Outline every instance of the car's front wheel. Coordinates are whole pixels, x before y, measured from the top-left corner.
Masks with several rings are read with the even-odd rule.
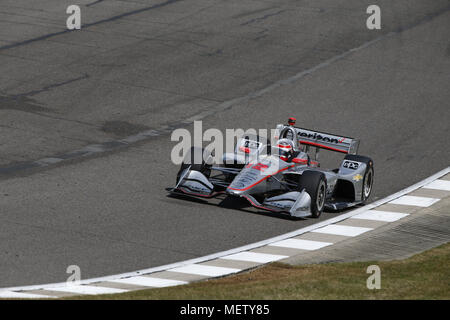
[[[311,198],[311,203],[310,208],[312,217],[317,218],[320,216],[323,211],[325,206],[326,194],[327,187],[325,175],[321,172],[315,171],[304,171],[299,180],[298,187],[298,191],[302,192],[304,188]]]

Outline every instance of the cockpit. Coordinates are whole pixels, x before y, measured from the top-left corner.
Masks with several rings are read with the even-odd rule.
[[[272,154],[279,156],[281,160],[295,163],[315,166],[319,163],[315,161],[311,161],[310,156],[308,153],[308,147],[300,144],[297,136],[297,132],[290,122],[290,125],[283,128],[284,129],[280,132],[279,139],[276,144],[272,148]]]

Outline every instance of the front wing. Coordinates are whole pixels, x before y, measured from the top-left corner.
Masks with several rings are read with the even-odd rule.
[[[276,196],[267,198],[261,203],[255,199],[252,195],[246,194],[239,195],[246,199],[254,207],[272,212],[282,213],[286,213],[294,217],[306,217],[311,215],[310,209],[311,199],[310,195],[304,190],[302,192],[294,191],[287,192]],[[202,198],[212,198],[222,194],[227,194],[226,190],[216,191],[213,183],[204,175],[198,171],[190,170],[188,168],[180,175],[180,179],[175,187],[169,191],[174,194],[180,194]]]

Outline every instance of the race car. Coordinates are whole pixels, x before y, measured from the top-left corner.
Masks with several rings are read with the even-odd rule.
[[[193,147],[186,156],[177,175],[175,187],[169,191],[173,194],[180,194],[202,198],[211,198],[221,195],[244,198],[254,207],[271,212],[284,213],[294,217],[319,217],[325,209],[335,211],[366,203],[371,193],[374,180],[374,166],[371,158],[357,154],[359,143],[358,139],[295,127],[295,118],[290,118],[287,125],[277,124],[275,137],[277,142],[272,147],[268,139],[255,135],[245,135],[237,142],[234,153],[224,153],[222,163],[214,165],[210,152],[204,149]],[[346,154],[338,168],[330,170],[320,168],[318,157],[320,148]]]

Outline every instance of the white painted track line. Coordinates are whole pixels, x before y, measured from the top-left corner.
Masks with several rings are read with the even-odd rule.
[[[51,287],[47,288],[44,289],[50,291],[67,292],[77,294],[85,294],[89,295],[104,294],[110,294],[127,292],[130,290],[127,290],[112,288],[94,286],[84,285],[72,285],[70,286]]]
[[[423,207],[429,207],[441,199],[427,197],[411,196],[402,196],[388,203],[394,204],[407,205]]]
[[[329,234],[347,236],[352,237],[357,236],[368,231],[373,230],[372,228],[356,227],[352,226],[334,225],[330,225],[323,227],[312,231],[312,232]]]
[[[241,271],[240,269],[220,267],[195,264],[190,264],[192,265],[188,265],[180,267],[167,270],[168,271],[178,272],[183,273],[201,275],[215,277],[226,275],[239,272]]]
[[[423,186],[423,188],[430,189],[442,190],[446,191],[450,191],[450,181],[446,180],[442,180],[438,179],[428,184]]]
[[[281,255],[268,254],[252,252],[244,251],[246,252],[242,252],[222,257],[221,258],[221,259],[232,260],[247,261],[252,262],[263,263],[267,263],[280,260],[288,257],[289,256]]]
[[[310,250],[310,251],[319,249],[333,244],[334,243],[316,241],[300,239],[288,239],[280,241],[270,244],[269,245],[269,246],[273,246],[298,249],[306,250]]]
[[[156,287],[161,287],[174,286],[186,284],[189,282],[182,281],[165,279],[149,277],[145,276],[135,276],[137,277],[123,278],[124,279],[111,280],[110,282],[129,284],[141,286]]]
[[[34,294],[17,292],[11,291],[1,291],[0,294],[0,298],[9,298],[13,299],[30,298],[34,299],[39,298],[57,298],[51,296]]]
[[[375,210],[369,210],[367,211],[357,215],[353,216],[352,219],[361,219],[378,221],[393,222],[403,218],[409,215],[410,214],[404,213],[394,212]]]

